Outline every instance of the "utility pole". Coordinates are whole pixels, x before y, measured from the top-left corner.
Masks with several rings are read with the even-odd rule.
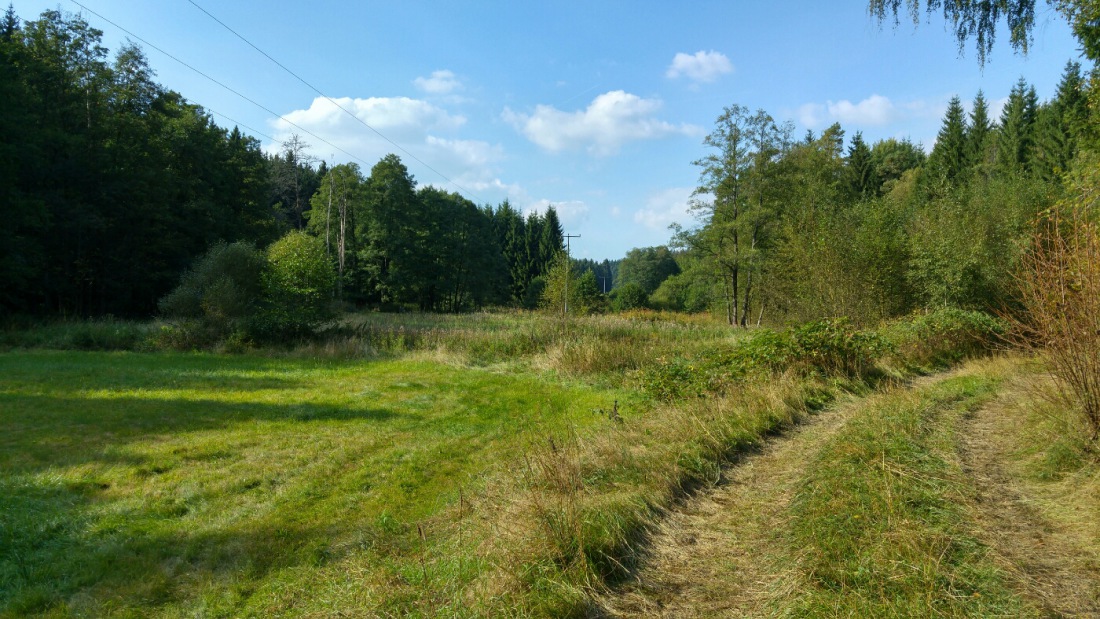
[[[580,238],[581,235],[571,235],[568,234],[564,235],[567,245],[567,256],[565,277],[564,296],[564,315],[568,316],[569,281],[572,274],[571,269],[570,246],[570,240],[573,238]]]

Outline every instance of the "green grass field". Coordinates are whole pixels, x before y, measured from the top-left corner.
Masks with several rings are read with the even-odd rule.
[[[507,375],[422,361],[321,361],[199,354],[19,352],[0,355],[0,559],[0,609],[12,615],[49,611],[58,614],[261,614],[317,605],[316,595],[337,595],[350,572],[367,585],[358,595],[364,607],[401,603],[384,584],[417,571],[422,546],[415,528],[458,502],[460,487],[472,494],[494,469],[511,462],[533,436],[596,422],[591,409],[608,406],[625,395],[551,382],[528,375]]]
[[[62,324],[1,334],[0,376],[0,616],[218,617],[315,616],[586,616],[595,592],[627,574],[639,559],[647,529],[677,500],[717,479],[722,465],[818,408],[844,389],[867,390],[864,379],[904,373],[905,359],[929,360],[967,340],[902,327],[898,343],[862,368],[866,376],[835,372],[833,358],[861,339],[824,339],[792,357],[766,356],[756,371],[737,364],[771,350],[772,336],[754,344],[739,330],[695,318],[640,313],[566,321],[539,315],[422,316],[358,315],[291,349],[230,354],[157,350],[158,326],[117,323]]]

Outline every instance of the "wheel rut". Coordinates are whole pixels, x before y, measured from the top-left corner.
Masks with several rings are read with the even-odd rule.
[[[960,433],[959,455],[963,469],[972,480],[975,491],[975,516],[983,541],[989,545],[1021,594],[1035,601],[1047,615],[1055,617],[1100,617],[1100,558],[1083,551],[1088,542],[1080,538],[1081,532],[1057,524],[1044,516],[1035,495],[1013,475],[1005,464],[1013,461],[1012,449],[1004,439],[1012,433],[1013,418],[1000,413],[998,408],[988,405],[979,409],[964,423]]]
[[[797,482],[820,446],[842,428],[862,399],[851,399],[821,411],[767,443],[759,450],[724,470],[719,483],[675,509],[661,522],[651,538],[645,563],[631,580],[597,601],[604,617],[655,617],[672,618],[729,616],[740,617],[760,615],[765,601],[782,594],[783,584],[796,582],[784,576],[790,568],[775,550],[782,542],[783,521]]]

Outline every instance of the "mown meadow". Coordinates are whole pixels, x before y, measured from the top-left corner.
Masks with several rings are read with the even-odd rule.
[[[357,314],[293,349],[258,349],[242,354],[157,350],[160,326],[128,323],[69,325],[6,332],[0,360],[0,545],[0,612],[7,616],[237,616],[365,614],[562,616],[587,613],[592,592],[624,576],[635,563],[645,528],[666,507],[715,478],[721,464],[820,407],[841,390],[860,390],[980,348],[992,323],[970,314],[931,315],[875,332],[860,332],[843,322],[779,331],[740,332],[703,320],[650,313],[571,320],[513,313],[456,318],[415,315]]]

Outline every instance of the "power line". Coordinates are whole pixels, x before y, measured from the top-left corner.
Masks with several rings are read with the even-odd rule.
[[[352,158],[359,161],[369,168],[372,164],[355,155],[344,150],[305,128],[299,125],[216,79],[148,41],[84,5],[76,0],[69,1],[136,39],[144,44],[168,57],[228,91],[296,128]],[[270,136],[264,136],[273,140]]]
[[[273,137],[257,130],[213,109],[206,106],[201,106],[202,108],[210,112],[227,120],[237,126],[243,128],[256,135],[266,138],[274,143],[274,142],[278,141]]]
[[[431,166],[369,124],[357,115],[346,108],[291,70],[198,4],[193,0],[187,0],[191,4],[238,38],[320,96],[332,104],[409,157],[419,163],[459,189],[476,197],[475,193],[467,189],[441,172]]]

